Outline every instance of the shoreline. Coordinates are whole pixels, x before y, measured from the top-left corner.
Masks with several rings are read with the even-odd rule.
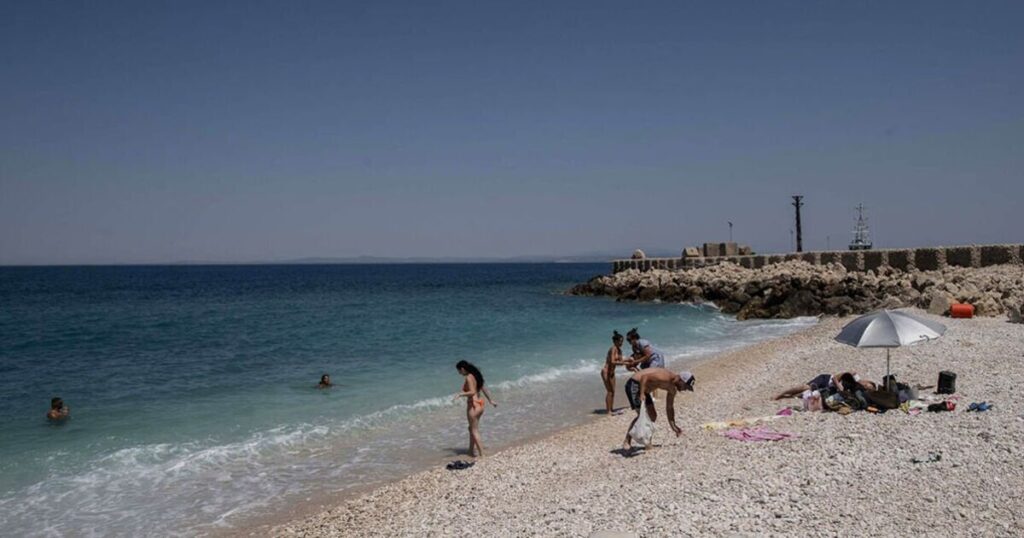
[[[209,536],[256,536],[277,535],[280,527],[315,516],[338,506],[359,501],[383,489],[417,477],[435,472],[453,459],[470,459],[464,454],[447,454],[433,458],[424,458],[421,468],[411,473],[396,477],[384,478],[376,482],[364,484],[333,493],[321,492],[306,497],[305,502],[287,501],[289,506],[283,510],[256,516],[245,516],[232,528],[211,528],[206,531]],[[589,400],[574,402],[570,410],[579,422],[566,426],[528,435],[489,450],[485,460],[495,458],[509,451],[549,440],[553,437],[577,429],[599,424],[608,418],[603,411],[603,389],[595,372],[593,382],[595,391]],[[752,347],[791,337],[816,327],[820,322],[820,318],[814,324],[796,330],[790,334],[773,336],[763,340],[722,349],[668,360],[672,369],[683,368],[692,370],[700,381],[714,375],[713,363],[731,354],[741,352]],[[629,376],[621,367],[616,375],[615,409],[622,409],[621,417],[630,414],[624,391],[624,385]],[[486,440],[486,421],[483,432]]]
[[[1024,524],[1024,470],[1005,466],[1023,456],[1024,408],[1013,401],[1012,387],[1024,382],[1024,327],[994,320],[944,320],[951,328],[945,337],[930,344],[899,349],[893,361],[905,382],[931,384],[939,368],[957,370],[963,398],[997,402],[993,410],[983,414],[956,412],[909,416],[895,410],[884,415],[797,413],[794,417],[772,422],[772,427],[800,436],[780,443],[740,443],[700,429],[703,422],[773,414],[787,402],[771,402],[771,393],[826,371],[857,370],[870,379],[880,378],[884,361],[873,351],[848,348],[830,340],[847,319],[828,318],[793,334],[718,353],[689,365],[697,377],[697,391],[677,398],[677,421],[685,432],[681,438],[669,437],[663,418],[659,418],[655,448],[625,459],[617,452],[632,412],[612,417],[595,416],[584,423],[511,446],[488,456],[469,471],[452,472],[439,468],[423,471],[348,499],[318,513],[228,532],[233,535],[317,536],[410,535],[463,535],[490,529],[500,534],[585,535],[602,530],[646,535],[793,532],[812,524],[857,531],[936,533],[940,531],[1002,535]],[[943,462],[920,467],[910,463],[910,456],[935,448],[946,453]],[[901,480],[871,482],[872,493],[851,490],[847,486],[877,475],[896,476]],[[915,505],[917,516],[907,517],[908,503]],[[615,402],[623,403],[621,384]],[[995,480],[983,494],[974,492]],[[908,500],[908,491],[923,496]]]

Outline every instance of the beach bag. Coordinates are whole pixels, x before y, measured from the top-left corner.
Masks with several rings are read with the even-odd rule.
[[[654,432],[654,424],[650,419],[646,411],[646,403],[642,402],[639,412],[639,416],[631,429],[630,428],[629,434],[633,441],[645,447],[649,447],[652,441]]]
[[[954,394],[956,391],[956,373],[949,371],[940,371],[938,380],[936,393],[941,394]]]
[[[838,411],[842,407],[846,405],[844,398],[839,393],[830,395],[826,398],[824,402],[826,408],[832,411]]]
[[[889,409],[893,409],[898,408],[900,404],[898,394],[884,390],[870,390],[865,393],[868,403],[880,408]]]

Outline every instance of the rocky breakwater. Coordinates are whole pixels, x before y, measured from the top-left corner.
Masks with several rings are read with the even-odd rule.
[[[801,261],[789,261],[752,270],[730,263],[708,267],[674,271],[654,270],[643,272],[632,269],[609,275],[598,276],[571,289],[569,294],[585,296],[610,296],[621,300],[691,302],[713,302],[726,313],[736,314],[738,319],[761,318],[788,318],[807,315],[845,315],[865,313],[880,308],[920,307],[939,315],[947,313],[952,303],[969,303],[975,306],[977,315],[1017,317],[1024,302],[1024,266],[1013,264],[980,268],[948,267],[934,271],[903,271],[887,267],[865,272],[849,271],[839,264],[814,265]]]

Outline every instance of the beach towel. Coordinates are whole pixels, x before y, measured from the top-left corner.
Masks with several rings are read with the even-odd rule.
[[[639,411],[639,415],[631,430],[630,428],[629,434],[633,441],[645,447],[649,447],[652,441],[654,432],[654,424],[650,419],[645,409],[646,403],[642,401]]]
[[[768,422],[786,417],[786,415],[776,415],[772,416],[768,416],[749,418],[738,419],[734,420],[704,423],[700,426],[702,429],[711,431],[729,428],[737,428],[755,425],[764,422]]]
[[[761,426],[754,428],[731,429],[722,433],[723,436],[736,440],[744,442],[777,441],[784,440],[796,437],[796,434],[781,432],[777,432]]]

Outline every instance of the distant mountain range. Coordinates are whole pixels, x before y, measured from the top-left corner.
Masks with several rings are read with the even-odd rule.
[[[365,256],[343,257],[310,257],[276,260],[231,261],[217,260],[180,260],[165,262],[96,262],[58,265],[273,265],[386,264],[469,263],[607,263],[614,259],[628,258],[632,251],[616,253],[586,253],[561,256],[543,255],[524,255],[508,257],[426,257],[422,256],[410,257]],[[679,256],[680,252],[663,249],[643,249],[648,257],[672,257]],[[33,266],[38,264],[12,264]]]
[[[295,265],[310,264],[403,264],[426,263],[605,263],[615,259],[627,257],[632,253],[604,253],[596,252],[561,256],[541,255],[524,255],[508,257],[426,257],[422,256],[406,257],[368,256],[340,257],[308,257],[278,260],[263,260],[243,262],[232,262],[192,260],[172,262],[172,265],[233,264],[248,265],[273,264]],[[663,249],[644,250],[649,257],[667,257],[678,256],[679,252],[674,252]]]
[[[390,264],[413,263],[603,263],[619,258],[628,257],[629,253],[625,254],[597,253],[580,254],[561,256],[537,255],[525,255],[510,257],[388,257],[368,256],[346,257],[311,257],[272,261],[252,262],[255,263],[304,264]],[[670,257],[680,255],[667,251],[654,250],[646,251],[648,256],[655,257]]]

